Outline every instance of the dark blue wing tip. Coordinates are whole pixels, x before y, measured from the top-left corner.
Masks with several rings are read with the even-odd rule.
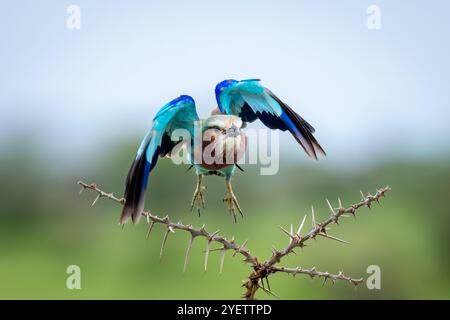
[[[180,95],[179,97],[173,100],[172,100],[170,104],[173,104],[181,102],[191,103],[195,103],[194,100],[191,96],[187,95]]]
[[[217,95],[218,91],[220,94],[220,89],[228,87],[238,82],[237,80],[233,79],[227,79],[222,81],[217,84],[215,90]]]
[[[220,94],[223,89],[238,83],[238,81],[234,79],[227,79],[218,83],[215,88],[215,94],[217,103],[220,111],[223,112],[219,97]]]
[[[155,119],[166,112],[166,111],[174,106],[179,103],[190,104],[194,106],[195,109],[195,102],[193,98],[191,96],[187,95],[180,95],[180,96],[172,100],[162,107],[157,113],[153,119]]]
[[[222,89],[232,86],[239,82],[258,82],[262,80],[258,79],[254,78],[256,79],[246,79],[238,81],[239,80],[231,79],[227,79],[220,82],[216,85],[215,91],[216,97],[220,94]]]

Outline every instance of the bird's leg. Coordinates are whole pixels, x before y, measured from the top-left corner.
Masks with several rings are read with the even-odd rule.
[[[227,203],[230,216],[232,214],[233,214],[235,222],[236,222],[236,212],[237,210],[242,217],[243,217],[243,213],[238,202],[236,197],[233,192],[231,184],[231,181],[228,179],[226,179],[227,195],[223,200],[223,201]]]
[[[199,174],[201,175],[197,175],[197,183],[195,191],[193,197],[192,196],[191,206],[190,210],[192,211],[195,205],[197,209],[198,214],[200,217],[201,209],[205,209],[204,198],[204,192],[206,188],[202,185],[202,181],[203,175]]]

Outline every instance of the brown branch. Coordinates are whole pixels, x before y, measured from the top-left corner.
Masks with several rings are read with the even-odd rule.
[[[293,276],[299,274],[303,274],[308,275],[312,278],[317,277],[324,279],[324,284],[329,278],[333,284],[338,280],[346,281],[354,285],[358,285],[364,281],[363,278],[358,279],[354,279],[345,275],[344,275],[342,271],[338,272],[338,274],[332,274],[325,272],[317,271],[314,267],[310,269],[304,269],[300,267],[290,268],[273,266],[271,269],[273,273],[277,272],[281,272],[294,275]]]
[[[390,190],[389,186],[378,190],[375,195],[369,194],[365,196],[361,191],[362,197],[361,201],[346,208],[343,207],[340,198],[338,208],[333,208],[327,199],[327,203],[330,210],[330,215],[328,219],[320,223],[316,222],[314,207],[311,214],[313,227],[307,234],[300,235],[306,219],[306,214],[295,233],[291,224],[289,231],[281,227],[280,228],[289,238],[289,242],[286,248],[279,250],[273,248],[271,257],[263,263],[246,248],[247,240],[239,246],[234,239],[229,240],[219,234],[219,230],[212,233],[208,232],[204,225],[200,228],[195,228],[190,225],[172,222],[167,215],[163,218],[145,211],[141,213],[146,219],[149,226],[147,236],[148,237],[155,224],[163,224],[166,228],[160,252],[161,256],[169,234],[178,230],[189,232],[191,236],[186,252],[183,269],[185,271],[194,238],[198,237],[207,239],[205,254],[204,268],[207,269],[208,258],[211,251],[221,251],[220,272],[222,272],[225,254],[227,250],[233,250],[233,256],[239,254],[244,257],[243,261],[250,264],[253,270],[243,285],[246,289],[244,298],[253,300],[259,288],[268,294],[272,294],[268,280],[269,275],[279,272],[294,275],[301,274],[324,279],[324,284],[328,279],[333,283],[338,280],[346,281],[354,285],[362,284],[363,279],[355,279],[347,276],[340,272],[336,274],[318,271],[314,268],[304,269],[299,267],[289,268],[276,265],[287,255],[294,252],[294,249],[306,246],[305,242],[318,236],[344,243],[348,242],[328,234],[328,226],[332,224],[338,224],[341,218],[350,214],[355,216],[358,209],[362,207],[370,207],[373,202],[377,202]],[[112,193],[107,193],[98,188],[95,183],[88,184],[81,181],[77,182],[81,187],[80,193],[85,189],[93,190],[97,195],[92,206],[101,198],[107,198],[123,205],[125,201],[123,198],[118,198]],[[210,249],[213,242],[221,244],[219,249]],[[266,285],[263,284],[266,279]]]
[[[266,263],[267,266],[272,266],[279,262],[281,258],[293,252],[294,248],[301,248],[305,246],[305,242],[311,239],[315,239],[317,236],[321,236],[342,242],[346,241],[331,236],[327,233],[328,229],[327,226],[331,224],[339,224],[339,219],[348,214],[355,216],[358,209],[365,206],[369,208],[374,201],[379,202],[380,198],[385,196],[385,193],[390,190],[389,186],[384,188],[379,189],[375,195],[368,194],[367,196],[362,195],[361,201],[347,208],[342,207],[340,199],[338,200],[339,204],[339,208],[333,208],[328,200],[326,201],[330,211],[330,217],[322,223],[317,223],[315,217],[314,208],[312,208],[311,216],[313,227],[306,235],[302,236],[301,231],[303,224],[302,222],[297,233],[290,232],[289,235],[290,241],[288,246],[284,250],[280,251],[273,249],[272,256]]]
[[[222,236],[218,235],[218,231],[210,233],[206,230],[205,225],[197,229],[190,225],[181,224],[181,222],[175,223],[170,220],[168,216],[162,218],[145,211],[141,213],[146,219],[149,226],[147,237],[148,237],[154,225],[159,224],[165,225],[167,229],[162,244],[160,254],[162,255],[165,243],[169,234],[175,232],[175,230],[180,230],[188,232],[192,235],[186,252],[186,257],[184,267],[186,269],[187,262],[192,244],[195,238],[202,237],[206,239],[208,244],[205,254],[205,271],[206,269],[211,243],[216,242],[222,245],[221,250],[233,250],[235,254],[241,254],[244,258],[244,262],[254,265],[258,264],[257,258],[251,254],[245,246],[246,242],[240,246],[234,239],[229,240]],[[88,189],[95,191],[97,195],[92,205],[96,203],[98,199],[104,197],[123,205],[125,200],[122,198],[115,197],[113,193],[107,193],[98,188],[95,183],[88,184],[81,181],[77,182],[81,186],[81,190]]]
[[[338,280],[345,280],[355,285],[362,283],[364,279],[353,279],[343,275],[344,274],[334,275],[324,272],[318,272],[312,269],[310,270],[298,268],[281,268],[276,266],[281,260],[284,257],[291,253],[294,253],[294,249],[305,247],[308,240],[314,239],[318,236],[344,243],[348,242],[328,234],[328,226],[332,224],[338,224],[341,218],[346,217],[348,213],[356,217],[356,212],[359,208],[364,207],[370,208],[373,202],[377,202],[391,189],[388,186],[377,190],[376,195],[367,194],[366,196],[361,192],[362,198],[359,202],[346,208],[343,207],[340,198],[338,200],[338,207],[334,209],[328,200],[326,201],[331,214],[328,219],[320,223],[316,222],[315,214],[313,206],[311,211],[312,229],[304,235],[300,234],[306,219],[305,215],[299,227],[297,232],[293,233],[293,226],[290,227],[290,232],[280,226],[282,231],[288,235],[289,241],[287,247],[282,250],[273,249],[271,258],[263,263],[256,266],[244,285],[247,289],[244,297],[251,300],[255,298],[255,294],[263,280],[267,278],[271,273],[280,272],[295,274],[308,274],[314,276],[324,277],[326,282],[327,279]]]

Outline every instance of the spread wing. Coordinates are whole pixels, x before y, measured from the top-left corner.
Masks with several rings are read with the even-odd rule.
[[[238,116],[245,122],[252,122],[258,119],[266,126],[271,129],[278,129],[284,131],[288,130],[302,147],[310,158],[317,160],[317,155],[327,155],[313,135],[315,129],[305,120],[286,104],[279,99],[274,93],[260,84],[260,80],[254,79],[241,81],[231,80],[224,80],[217,85],[215,92],[218,105],[221,112]]]
[[[144,196],[147,186],[150,174],[155,166],[159,156],[164,156],[169,153],[178,142],[171,140],[172,131],[182,128],[191,131],[195,121],[199,120],[196,110],[195,103],[192,97],[186,95],[182,95],[168,103],[160,109],[154,118],[151,128],[141,143],[127,176],[124,196],[125,202],[119,223],[124,224],[131,217],[134,224],[138,222],[144,207]]]

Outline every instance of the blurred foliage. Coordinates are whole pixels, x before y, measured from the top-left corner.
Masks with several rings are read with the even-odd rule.
[[[277,226],[298,225],[304,214],[310,212],[311,205],[315,206],[318,218],[327,218],[325,197],[336,203],[338,195],[346,205],[360,200],[359,190],[374,192],[376,188],[389,184],[393,189],[379,206],[362,210],[355,222],[352,218],[332,228],[332,234],[350,241],[350,246],[320,238],[282,263],[287,266],[315,267],[323,271],[336,272],[342,270],[355,277],[366,276],[367,265],[380,265],[382,274],[381,290],[369,290],[363,285],[356,290],[345,282],[322,286],[321,280],[298,276],[294,278],[280,273],[271,277],[271,287],[280,298],[293,299],[331,298],[348,299],[450,298],[450,277],[446,271],[450,269],[450,218],[447,199],[450,193],[450,167],[447,161],[412,161],[386,163],[367,169],[332,169],[316,164],[294,166],[282,163],[279,175],[261,176],[256,166],[245,165],[245,173],[238,172],[234,181],[235,190],[246,216],[235,224],[221,201],[225,193],[224,180],[216,177],[207,177],[206,210],[201,217],[189,212],[189,204],[195,185],[195,175],[193,170],[186,173],[186,166],[174,166],[168,159],[159,161],[157,169],[151,178],[146,207],[154,213],[197,226],[206,224],[209,231],[220,229],[222,234],[241,242],[249,238],[248,248],[262,259],[269,258],[272,245],[281,248],[288,241]],[[0,230],[0,298],[76,298],[199,299],[239,298],[244,291],[239,287],[251,269],[228,251],[223,273],[219,274],[219,254],[212,251],[207,272],[203,271],[205,240],[196,240],[186,273],[182,272],[184,254],[189,236],[180,232],[170,236],[161,262],[158,253],[164,229],[156,227],[149,240],[145,240],[146,226],[143,220],[138,226],[126,225],[123,231],[118,225],[120,206],[103,198],[93,207],[89,206],[96,195],[87,191],[80,196],[77,180],[94,181],[106,191],[122,195],[124,181],[136,144],[123,143],[89,159],[82,159],[78,165],[68,165],[65,171],[55,172],[50,164],[28,148],[2,156],[0,200],[2,204]],[[66,290],[66,267],[73,264],[81,266],[82,290]],[[258,298],[272,298],[260,292]]]

